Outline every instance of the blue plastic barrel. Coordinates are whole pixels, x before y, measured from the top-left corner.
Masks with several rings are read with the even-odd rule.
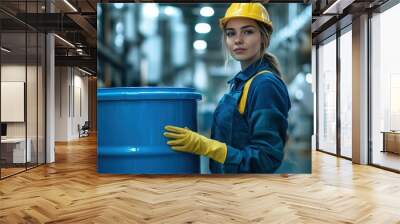
[[[165,125],[173,125],[181,127],[187,127],[197,132],[197,100],[201,100],[201,95],[190,88],[154,87],[124,87],[122,88],[98,88],[97,93],[98,105],[97,103],[98,149],[97,172],[102,173],[125,174],[191,174],[200,172],[200,157],[189,153],[177,152],[171,149],[166,143],[169,140],[163,136]]]

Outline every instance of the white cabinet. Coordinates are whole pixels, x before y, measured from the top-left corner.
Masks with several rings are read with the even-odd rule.
[[[25,143],[25,138],[6,138],[8,139],[3,139],[2,138],[1,143],[3,146],[12,147],[12,162],[15,163],[20,163],[31,162],[31,156],[32,158],[31,149],[32,142],[30,138],[29,137]],[[27,141],[27,149],[25,152],[25,145]],[[27,161],[25,161],[25,158],[27,158]]]

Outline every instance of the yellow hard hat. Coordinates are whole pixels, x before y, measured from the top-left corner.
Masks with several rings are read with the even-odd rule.
[[[227,10],[224,17],[219,20],[219,23],[222,30],[230,18],[247,18],[256,20],[261,22],[268,26],[272,31],[272,23],[269,17],[269,15],[267,11],[264,6],[260,3],[232,3],[228,9]]]

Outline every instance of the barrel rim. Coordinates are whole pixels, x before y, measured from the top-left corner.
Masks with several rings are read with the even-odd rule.
[[[180,99],[185,99],[200,100],[202,97],[200,93],[196,92],[194,88],[180,87],[117,87],[113,88],[98,88],[97,93],[97,97],[98,101],[104,101],[127,100],[157,100]]]

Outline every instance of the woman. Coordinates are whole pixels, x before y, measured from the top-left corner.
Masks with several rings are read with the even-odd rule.
[[[220,101],[214,113],[213,123],[211,133],[211,139],[207,138],[188,129],[167,125],[164,134],[169,139],[168,143],[174,150],[193,153],[210,157],[210,170],[214,173],[272,173],[281,165],[286,136],[288,112],[290,108],[290,101],[286,86],[280,78],[281,73],[277,61],[274,56],[264,52],[268,47],[272,31],[272,25],[267,10],[259,3],[233,3],[227,10],[224,18],[220,19],[220,26],[223,31],[224,44],[233,58],[241,63],[241,71],[228,82],[231,86],[231,90]]]

